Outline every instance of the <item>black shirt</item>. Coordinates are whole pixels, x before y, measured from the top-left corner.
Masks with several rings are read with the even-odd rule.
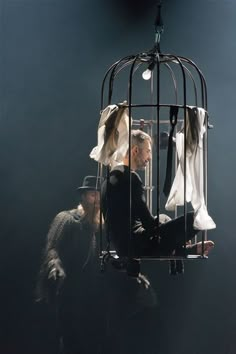
[[[145,249],[150,248],[150,237],[155,234],[156,227],[155,218],[150,212],[147,206],[145,196],[143,185],[141,179],[137,173],[131,170],[131,204],[130,201],[130,179],[129,168],[124,165],[118,165],[111,172],[108,180],[104,180],[102,187],[102,210],[104,217],[108,235],[119,256],[126,256],[131,254],[136,256],[145,253]],[[131,205],[131,219],[130,216],[130,203]],[[129,221],[129,220],[131,220],[131,226]]]

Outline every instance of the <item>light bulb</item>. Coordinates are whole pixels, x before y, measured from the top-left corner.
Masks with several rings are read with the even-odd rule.
[[[145,80],[150,80],[152,75],[152,71],[150,69],[146,69],[142,74],[142,78]]]

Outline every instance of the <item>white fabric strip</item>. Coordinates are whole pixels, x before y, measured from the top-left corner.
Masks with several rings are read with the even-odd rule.
[[[188,107],[187,112],[187,121],[188,127],[186,131],[187,148],[186,149],[186,202],[191,202],[194,210],[194,228],[200,230],[206,230],[213,229],[217,226],[209,215],[206,207],[204,195],[203,158],[203,138],[206,130],[205,123],[205,117],[206,113],[203,108],[192,107]],[[174,210],[176,205],[184,205],[184,132],[182,130],[176,134],[176,146],[179,163],[176,174],[165,208],[168,210]],[[198,136],[198,141],[199,142],[188,144],[189,139],[193,140],[191,136],[192,131],[191,126],[194,118],[198,120],[197,124]]]
[[[105,165],[110,165],[113,167],[122,162],[128,150],[129,144],[129,119],[128,108],[124,106],[128,103],[125,101],[120,105],[109,105],[101,112],[101,116],[98,128],[98,145],[91,150],[90,157],[93,159]]]

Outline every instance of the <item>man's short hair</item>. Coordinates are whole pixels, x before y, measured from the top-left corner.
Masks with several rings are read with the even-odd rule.
[[[152,139],[151,139],[150,135],[149,135],[141,130],[137,129],[138,130],[131,130],[131,143],[132,147],[136,145],[139,147],[143,145],[144,141],[147,140],[151,143],[152,143]]]

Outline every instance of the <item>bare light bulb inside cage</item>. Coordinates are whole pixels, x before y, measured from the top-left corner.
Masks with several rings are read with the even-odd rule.
[[[150,70],[149,68],[145,70],[142,74],[142,78],[147,81],[148,80],[150,80],[152,75],[152,70]]]
[[[147,69],[142,73],[142,78],[145,80],[150,80],[152,76],[152,75],[156,62],[155,60],[152,60],[149,64]]]

